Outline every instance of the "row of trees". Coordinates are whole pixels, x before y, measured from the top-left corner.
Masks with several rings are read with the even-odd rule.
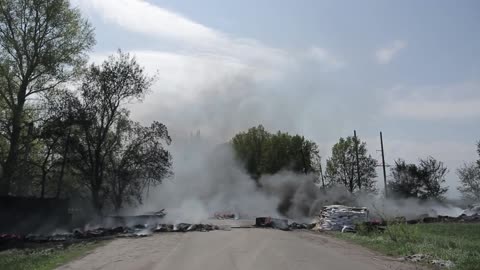
[[[232,139],[232,144],[238,158],[244,164],[247,171],[256,181],[264,174],[273,174],[281,170],[288,170],[299,173],[312,174],[317,174],[318,181],[325,188],[332,186],[343,186],[352,193],[361,191],[370,192],[377,192],[376,183],[378,161],[368,154],[366,143],[361,141],[358,137],[341,138],[332,148],[331,157],[326,160],[326,170],[322,170],[317,144],[299,135],[294,136],[279,131],[275,134],[269,133],[261,125],[238,134]],[[418,164],[408,163],[401,159],[396,160],[391,172],[387,186],[388,192],[391,196],[406,198],[415,198],[423,200],[430,199],[442,200],[448,189],[445,185],[448,170],[444,163],[432,157],[428,157],[419,160]],[[477,162],[465,165],[457,171],[462,185],[459,189],[465,197],[472,201],[480,201],[480,158]],[[480,142],[477,149],[480,157]]]
[[[443,199],[444,195],[449,189],[445,185],[445,177],[448,172],[448,170],[442,162],[438,161],[431,157],[423,159],[419,159],[419,164],[408,164],[403,160],[400,159],[395,162],[395,166],[391,170],[392,176],[388,186],[390,192],[397,196],[404,197],[412,197],[422,199]],[[480,142],[477,143],[477,151],[479,158],[477,161],[465,164],[456,171],[460,181],[460,186],[457,188],[462,195],[465,202],[470,203],[480,203]]]
[[[120,51],[99,65],[86,66],[87,54],[94,44],[94,30],[77,9],[71,8],[68,0],[0,0],[0,162],[1,166],[0,195],[55,197],[76,194],[89,197],[99,213],[107,203],[118,210],[125,204],[140,200],[144,188],[157,183],[171,174],[171,156],[163,146],[171,142],[166,126],[155,121],[149,126],[143,126],[131,120],[126,104],[141,100],[151,86],[153,78],[149,77],[133,57]]]

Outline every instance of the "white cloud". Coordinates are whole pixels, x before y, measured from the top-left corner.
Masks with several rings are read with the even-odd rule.
[[[452,119],[457,118],[480,117],[480,99],[475,100],[439,100],[435,101],[427,100],[403,100],[392,103],[388,110],[389,114],[401,116],[409,118],[418,118],[431,120],[438,119]]]
[[[220,91],[226,91],[229,87],[223,88],[216,87],[230,78],[246,76],[251,80],[256,81],[261,81],[266,73],[240,63],[209,55],[182,54],[178,53],[155,51],[134,50],[128,52],[136,57],[141,66],[143,66],[148,73],[155,76],[156,82],[154,88],[153,98],[156,94],[167,95],[173,95],[176,97],[172,99],[165,98],[158,100],[158,105],[167,106],[171,106],[178,105],[180,101],[185,102],[192,102],[206,91],[216,88]],[[90,58],[92,62],[99,63],[115,52],[102,53],[94,54]]]
[[[309,50],[308,54],[311,58],[321,64],[326,71],[328,71],[337,70],[342,68],[345,67],[345,63],[334,56],[332,53],[325,49],[320,47],[313,47]]]
[[[378,63],[383,64],[387,64],[391,62],[398,54],[402,49],[406,48],[408,44],[406,41],[402,40],[397,40],[387,47],[383,48],[381,48],[375,52],[375,56]]]
[[[221,59],[226,62],[235,63],[242,65],[250,66],[258,71],[266,72],[270,75],[275,75],[291,65],[293,61],[286,52],[280,49],[269,47],[253,39],[231,37],[226,34],[193,21],[181,15],[142,0],[77,0],[76,4],[85,12],[101,16],[105,22],[115,24],[128,31],[147,35],[148,37],[175,43],[175,52],[180,52],[180,55],[187,54],[201,55],[202,59],[212,58]]]
[[[104,20],[118,25],[130,31],[180,40],[199,44],[218,41],[220,33],[202,25],[185,18],[180,15],[149,3],[143,0],[74,0],[74,4],[84,10],[100,14]]]
[[[466,83],[443,86],[415,87],[397,87],[389,91],[386,96],[386,101],[384,109],[387,116],[424,120],[460,119],[480,117],[480,96],[477,94],[480,87],[480,83],[472,82],[474,83]]]

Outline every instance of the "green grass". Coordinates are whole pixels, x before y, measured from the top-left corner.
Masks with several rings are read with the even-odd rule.
[[[480,269],[480,224],[439,223],[431,224],[420,224],[412,225],[402,224],[390,225],[385,232],[381,233],[377,232],[367,232],[360,230],[358,234],[339,233],[335,234],[340,238],[352,241],[391,256],[402,256],[421,253],[430,255],[436,259],[452,260],[456,265],[455,269],[462,270],[467,270]]]
[[[20,250],[16,249],[0,252],[0,269],[5,270],[47,270],[54,269],[68,262],[84,255],[89,251],[90,251],[104,244],[101,242],[85,242],[87,243],[74,244],[64,248],[41,248]]]

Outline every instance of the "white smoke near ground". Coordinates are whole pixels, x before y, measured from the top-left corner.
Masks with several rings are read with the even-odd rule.
[[[323,206],[335,204],[367,207],[370,211],[372,218],[390,218],[402,216],[408,219],[415,219],[423,215],[432,216],[442,215],[457,216],[461,214],[462,209],[433,201],[422,202],[415,199],[386,199],[380,194],[350,194],[345,187],[331,187],[324,191],[317,183],[315,175],[296,174],[292,172],[282,171],[274,175],[264,175],[257,182],[250,177],[235,157],[234,152],[230,144],[213,145],[202,139],[194,136],[190,141],[177,145],[172,150],[174,158],[173,162],[175,176],[156,187],[149,190],[144,199],[144,204],[136,208],[129,214],[139,214],[166,209],[167,214],[165,218],[165,223],[178,223],[182,222],[195,223],[205,222],[216,213],[233,213],[242,219],[250,219],[261,216],[280,217],[307,223],[311,222],[313,217],[319,214]]]
[[[279,200],[276,196],[267,195],[257,188],[256,184],[237,163],[234,158],[231,147],[227,144],[211,147],[202,143],[190,144],[174,149],[174,178],[167,180],[161,185],[149,191],[143,205],[136,212],[157,210],[165,208],[167,212],[166,221],[175,222],[201,222],[211,217],[217,212],[233,212],[245,217],[266,216],[278,216],[276,210]]]
[[[440,213],[458,210],[433,202],[429,205],[415,200],[384,200],[380,195],[357,195],[353,198],[344,188],[336,187],[323,192],[313,182],[313,176],[297,175],[286,171],[260,179],[261,190],[234,158],[230,150],[215,151],[216,145],[229,139],[236,133],[260,124],[274,131],[279,130],[304,135],[319,143],[322,156],[326,157],[328,150],[338,137],[348,135],[354,127],[362,127],[362,132],[371,134],[390,120],[383,117],[384,94],[366,89],[385,88],[365,78],[363,70],[355,70],[355,65],[349,65],[347,60],[314,43],[310,50],[298,52],[269,46],[260,41],[225,33],[158,5],[144,1],[124,0],[120,1],[106,0],[78,0],[71,2],[86,14],[97,17],[132,34],[131,41],[140,38],[139,34],[158,39],[158,43],[137,45],[128,49],[150,73],[156,75],[156,83],[142,104],[131,105],[133,118],[147,125],[154,121],[160,121],[168,127],[174,142],[172,150],[175,177],[150,190],[144,199],[144,204],[133,212],[140,213],[167,208],[167,218],[173,220],[200,220],[210,216],[216,211],[231,211],[244,212],[249,215],[284,215],[298,219],[314,215],[323,205],[339,203],[364,206],[394,215],[413,215],[427,213],[433,208]],[[460,164],[470,159],[469,145],[420,143],[416,141],[396,141],[392,139],[385,145],[388,156],[414,159],[419,155],[434,155],[442,160],[450,155],[455,160],[446,164]],[[189,142],[185,135],[193,130],[200,130],[207,138],[202,142]],[[102,60],[114,51],[92,54],[93,63]],[[370,146],[378,145],[376,136],[372,142]],[[437,148],[444,152],[436,154]],[[173,46],[162,46],[165,42]],[[348,73],[334,73],[341,70]],[[472,150],[471,157],[477,156]],[[455,190],[452,182],[450,190]]]
[[[422,201],[414,198],[390,199],[386,199],[383,197],[364,196],[357,198],[357,203],[362,206],[367,207],[370,211],[371,217],[388,219],[398,217],[404,217],[408,220],[416,219],[427,216],[429,217],[446,216],[456,217],[461,215],[464,210],[458,207],[445,203],[433,200]]]
[[[166,209],[165,221],[174,223],[185,222],[199,223],[213,217],[215,213],[229,212],[234,213],[240,218],[254,218],[260,216],[284,217],[307,222],[315,213],[319,205],[338,203],[334,197],[346,196],[345,192],[331,192],[328,196],[314,183],[315,175],[306,175],[283,171],[274,175],[267,175],[260,178],[258,183],[248,175],[236,158],[230,144],[212,145],[197,137],[191,141],[173,149],[174,177],[165,181],[160,185],[148,191],[141,206],[127,212],[131,214],[139,214]]]

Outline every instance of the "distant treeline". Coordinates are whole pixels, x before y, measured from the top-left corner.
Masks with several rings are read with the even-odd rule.
[[[316,143],[300,135],[293,135],[280,131],[273,133],[267,131],[260,125],[234,136],[231,142],[236,155],[252,178],[257,182],[262,175],[274,174],[283,170],[292,171],[296,173],[315,175],[315,180],[322,188],[326,189],[332,186],[343,186],[352,193],[359,192],[379,193],[376,181],[377,176],[376,169],[380,164],[367,151],[366,143],[353,136],[340,139],[332,148],[331,156],[325,161],[326,167],[322,168],[321,157]],[[390,196],[398,198],[417,198],[422,200],[431,199],[443,200],[448,188],[445,184],[448,171],[444,163],[430,156],[420,159],[418,164],[408,163],[398,158],[390,169],[390,173],[388,177],[387,192]],[[476,162],[468,164],[457,170],[461,186],[458,188],[468,202],[480,202],[480,160]],[[480,157],[480,142],[477,146]]]

